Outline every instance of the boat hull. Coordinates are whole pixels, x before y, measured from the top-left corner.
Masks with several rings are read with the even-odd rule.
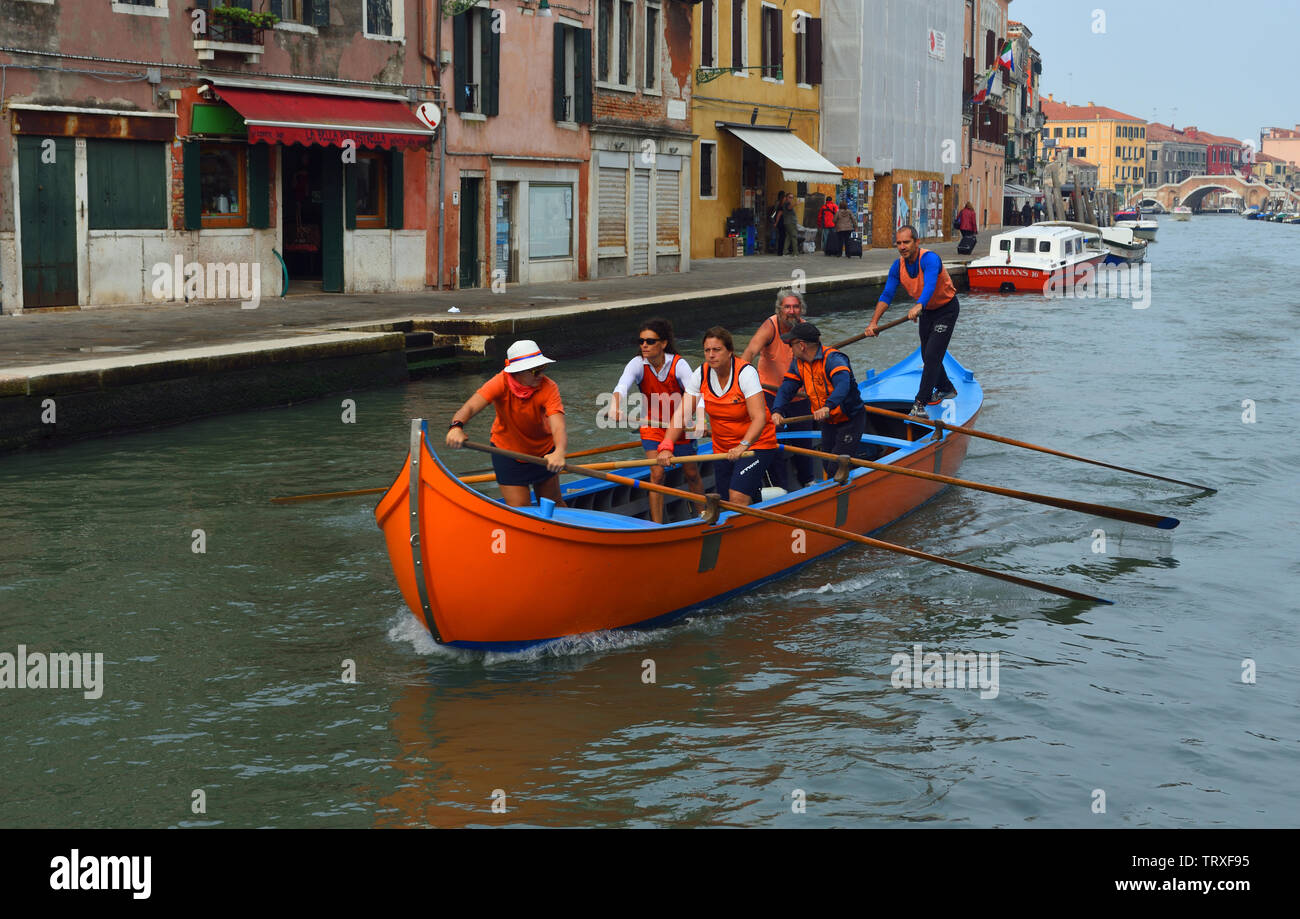
[[[967,268],[968,286],[973,290],[983,290],[1045,293],[1050,283],[1063,284],[1068,277],[1070,286],[1084,276],[1089,268],[1094,269],[1104,259],[1101,253],[1074,263],[1064,270],[1048,271],[1011,265],[995,265],[977,266],[972,262]]]
[[[403,599],[439,643],[471,648],[513,650],[560,637],[608,629],[652,627],[792,571],[844,545],[839,539],[744,515],[724,513],[713,526],[696,519],[664,526],[596,511],[557,509],[550,518],[539,508],[513,509],[476,491],[455,478],[430,450],[425,429],[419,426],[402,472],[375,510]],[[943,490],[939,483],[872,470],[856,470],[843,486],[827,481],[762,505],[765,509],[859,533],[871,533],[897,520]],[[937,443],[928,438],[895,450],[892,462],[911,468],[954,475],[965,457],[968,437],[949,432]],[[966,425],[976,416],[983,395],[972,376],[949,357],[945,367],[960,389],[953,422]],[[413,481],[417,490],[415,503],[410,500]],[[415,473],[411,470],[412,454],[418,457]],[[419,539],[411,539],[413,520]]]

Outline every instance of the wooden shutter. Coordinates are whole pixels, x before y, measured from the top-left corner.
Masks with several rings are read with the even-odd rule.
[[[823,83],[823,52],[822,19],[810,17],[806,23],[807,33],[807,60],[805,64],[806,72],[806,81],[813,86]]]
[[[468,60],[470,45],[469,32],[471,15],[467,12],[452,17],[453,45],[453,74],[455,111],[462,112],[469,110],[469,100],[466,87],[468,82]]]
[[[167,184],[163,146],[160,142],[117,140],[89,139],[87,145],[88,224],[90,229],[162,229],[167,227]]]
[[[553,27],[553,119],[558,122],[568,120],[564,111],[565,67],[565,34],[567,27],[557,22]],[[576,116],[576,112],[567,114]]]
[[[500,40],[500,34],[491,28],[489,16],[484,16],[482,20],[485,34],[483,45],[486,51],[483,69],[484,78],[482,114],[495,117],[499,111]]]
[[[780,10],[772,9],[773,48],[774,64],[778,71],[771,75],[784,80],[785,76],[784,68],[782,14]]]
[[[593,75],[592,64],[592,51],[593,35],[591,29],[578,29],[575,35],[575,121],[581,123],[592,123],[592,109]]]
[[[343,247],[343,230],[344,222],[343,205],[344,167],[339,156],[326,153],[321,159],[322,168],[321,179],[322,201],[321,205],[322,289],[327,292],[342,292],[344,284]]]
[[[268,12],[273,14],[282,19],[284,18],[283,5],[283,0],[269,0],[268,5]]]
[[[329,0],[309,0],[312,4],[312,9],[311,24],[317,27],[328,26],[330,18],[330,4]]]
[[[395,149],[390,152],[388,176],[387,203],[388,207],[387,224],[390,229],[403,229],[404,222],[404,152],[400,149]]]
[[[714,16],[716,0],[704,0],[701,6],[701,47],[700,66],[705,67],[711,67],[716,64],[713,57],[714,27]]]
[[[249,226],[255,228],[265,228],[270,226],[269,213],[270,209],[269,162],[270,147],[263,143],[249,145],[248,185],[248,218]]]
[[[201,175],[200,171],[201,145],[199,141],[188,141],[183,143],[183,183],[184,205],[184,230],[196,230],[201,228]]]

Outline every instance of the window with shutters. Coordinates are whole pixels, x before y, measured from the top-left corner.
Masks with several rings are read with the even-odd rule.
[[[577,85],[576,62],[576,37],[574,28],[558,23],[555,28],[554,57],[555,102],[553,116],[557,122],[568,123],[576,123],[576,107],[575,100]]]
[[[713,67],[717,65],[718,56],[717,33],[718,0],[703,0],[700,6],[701,18],[700,67]]]
[[[387,172],[386,168],[387,153],[367,150],[358,153],[356,162],[355,200],[356,228],[361,229],[381,229],[387,227]]]
[[[278,30],[315,32],[315,27],[329,26],[330,8],[329,0],[257,0],[256,4],[251,4],[249,0],[237,0],[238,4],[268,11],[280,17],[281,21],[275,25]],[[194,6],[220,5],[216,0],[194,0]],[[399,23],[403,14],[399,3],[396,13]],[[232,0],[219,0],[229,5]],[[366,31],[370,31],[367,23]],[[375,35],[374,37],[388,37]]]
[[[808,37],[807,32],[810,16],[800,11],[796,11],[793,25],[794,29],[795,80],[798,85],[805,86],[809,84],[807,69]]]
[[[490,116],[498,115],[498,95],[500,64],[500,32],[493,28],[494,12],[492,8],[479,6],[453,17],[453,61],[456,111],[464,114]]]
[[[200,146],[199,171],[202,227],[240,227],[248,225],[247,190],[247,144],[204,143]]]
[[[699,198],[704,199],[717,199],[717,142],[701,140],[700,145],[700,154],[699,161],[700,177]]]
[[[394,5],[393,0],[363,0],[365,29],[363,34],[369,38],[401,38],[395,19],[400,21],[403,5],[400,1]]]
[[[168,17],[168,0],[111,0],[111,7],[113,11],[121,13],[162,17]]]
[[[87,163],[88,225],[93,230],[130,229],[164,229],[167,225],[167,194],[164,144],[160,142],[87,139]]]
[[[781,12],[777,7],[764,3],[761,7],[761,59],[763,79],[772,82],[783,82],[784,73],[782,68],[783,58]]]
[[[734,75],[747,78],[748,74],[743,68],[747,65],[747,30],[747,5],[746,0],[732,0],[731,42],[732,54],[732,67],[736,68]]]
[[[660,50],[661,8],[658,3],[647,2],[645,10],[645,45],[643,90],[658,91],[659,87]]]
[[[635,45],[634,41],[635,11],[633,0],[599,0],[596,9],[597,51],[597,84],[631,91],[635,89]]]

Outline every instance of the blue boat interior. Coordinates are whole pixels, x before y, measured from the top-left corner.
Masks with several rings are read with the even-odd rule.
[[[699,522],[700,506],[686,499],[665,496],[665,524],[656,524],[650,519],[648,490],[591,478],[576,477],[560,485],[566,508],[545,500],[515,511],[571,526],[621,531],[669,526],[689,526]],[[909,412],[918,388],[922,365],[919,349],[881,374],[868,369],[858,385],[863,400],[866,404],[902,413]],[[888,464],[930,443],[932,428],[868,413],[867,432],[861,440],[875,449],[865,450],[863,458]],[[968,423],[982,405],[983,393],[973,374],[950,355],[945,356],[945,370],[957,389],[957,398],[928,408],[930,416],[959,426]],[[764,485],[775,485],[781,480],[793,486],[786,492],[756,503],[756,507],[774,508],[794,496],[836,486],[824,474],[821,460],[809,458],[818,480],[800,488],[794,454],[784,452],[777,457],[783,468],[776,471]],[[819,431],[780,431],[777,436],[780,442],[819,449]],[[681,465],[667,468],[663,485],[686,489]],[[638,481],[649,481],[649,467],[616,470],[617,474]],[[713,490],[713,463],[699,464],[706,492]],[[709,439],[697,442],[698,453],[713,452]],[[850,474],[855,479],[873,470],[857,467]],[[497,498],[491,485],[486,485],[485,497]],[[735,514],[724,512],[719,524]]]

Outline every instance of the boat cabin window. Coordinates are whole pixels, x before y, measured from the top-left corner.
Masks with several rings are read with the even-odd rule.
[[[1031,238],[1015,238],[1015,252],[1020,253],[1034,253],[1034,240]]]
[[[999,249],[1002,251],[1010,251],[1011,246],[1009,239],[1003,239],[999,241]]]
[[[1051,248],[1051,244],[1050,241],[1040,241],[1038,251],[1042,253],[1050,252]]]

